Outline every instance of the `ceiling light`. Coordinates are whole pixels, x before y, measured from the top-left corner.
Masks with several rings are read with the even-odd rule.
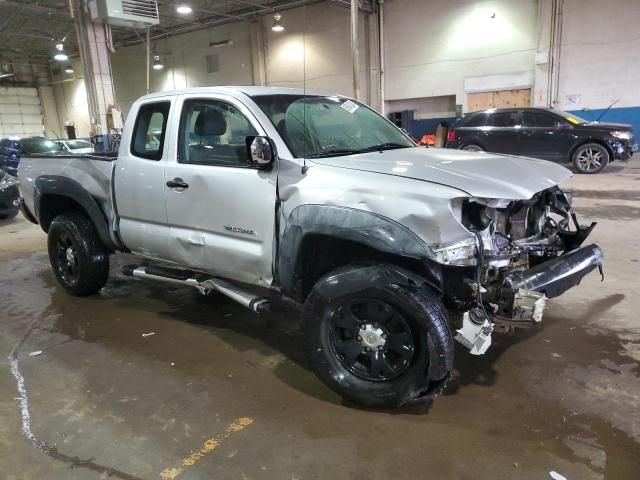
[[[285,30],[285,28],[282,22],[281,21],[282,16],[279,14],[275,14],[274,17],[274,22],[272,26],[272,31],[277,32],[281,32]]]
[[[176,12],[179,14],[183,15],[187,15],[192,13],[192,7],[186,4],[178,4],[176,7]]]
[[[68,60],[68,56],[64,51],[64,47],[63,43],[59,43],[57,44],[56,45],[56,51],[53,58],[57,61],[66,61]]]
[[[69,65],[64,70],[65,73],[69,74],[73,74],[74,72],[73,66]]]
[[[14,73],[6,73],[0,72],[0,78],[2,78],[11,77],[15,75]]]
[[[157,55],[156,54],[153,58],[152,68],[155,70],[161,70],[165,67],[164,66],[161,61],[159,56]]]

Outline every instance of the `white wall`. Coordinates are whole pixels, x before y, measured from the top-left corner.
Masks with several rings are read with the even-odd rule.
[[[615,108],[640,105],[640,62],[637,55],[640,50],[640,36],[637,31],[640,20],[640,0],[609,0],[605,2],[598,0],[565,0],[564,7],[559,90],[559,107],[569,109],[592,108],[605,108],[614,101],[620,99]],[[567,97],[578,97],[579,104],[572,104]]]
[[[256,26],[246,22],[228,24],[159,40],[152,43],[153,50],[160,55],[165,66],[162,71],[151,71],[151,92],[180,88],[204,86],[262,84],[258,56],[263,55],[266,85],[314,89],[353,95],[350,38],[350,16],[349,9],[330,3],[310,5],[282,12],[285,32],[277,33],[270,31],[274,18],[270,15],[261,16]],[[125,115],[134,100],[146,92],[145,48],[142,44],[119,49],[111,56],[117,103]],[[360,40],[362,46],[360,56],[361,89],[363,101],[370,100],[369,52],[366,32],[367,14],[360,14]],[[207,54],[217,54],[219,58],[219,72],[209,74],[206,70],[206,58]],[[232,46],[210,47],[208,43],[228,40],[233,42]],[[255,35],[262,35],[263,49]]]
[[[528,75],[532,78],[533,64],[537,41],[537,0],[386,0],[385,5],[385,62],[386,100],[452,95],[456,95],[457,103],[465,104],[465,79],[475,77],[487,77],[484,82],[491,89],[509,88],[509,76],[532,72]]]
[[[77,59],[73,59],[72,64],[75,73],[63,81],[61,79],[66,77],[62,75],[58,78],[54,78],[53,89],[58,119],[58,128],[61,130],[56,133],[62,138],[66,137],[66,133],[63,128],[67,125],[75,125],[76,137],[88,137],[90,134],[90,124],[87,99],[85,85],[83,78],[82,63]]]

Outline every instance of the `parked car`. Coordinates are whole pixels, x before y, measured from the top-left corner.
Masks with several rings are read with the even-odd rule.
[[[89,141],[78,139],[71,140],[67,139],[61,139],[54,142],[62,147],[62,151],[71,154],[79,154],[94,153],[94,147]]]
[[[55,142],[42,137],[27,137],[23,138],[7,138],[0,140],[0,167],[10,174],[16,176],[20,159],[23,154],[37,154],[46,153],[53,154],[62,152],[62,147]]]
[[[483,151],[539,158],[556,162],[572,162],[576,170],[581,173],[600,173],[612,160],[628,160],[638,150],[632,126],[627,124],[589,122],[579,117],[559,110],[547,108],[525,108],[523,109],[492,109],[470,113],[458,121],[448,133],[448,147],[470,151]]]
[[[5,170],[0,169],[0,219],[9,219],[15,217],[19,210],[16,202],[19,197],[18,182],[15,178],[4,171]]]
[[[259,313],[285,297],[297,302],[303,310],[303,342],[313,370],[328,386],[354,402],[374,406],[396,406],[422,396],[440,393],[453,368],[454,337],[476,355],[489,349],[494,323],[530,327],[541,322],[546,298],[559,296],[602,263],[602,252],[597,245],[581,246],[595,225],[580,226],[571,208],[571,198],[557,186],[572,173],[560,165],[535,159],[417,147],[400,129],[365,105],[346,97],[267,87],[215,87],[149,94],[134,102],[125,125],[118,157],[104,154],[58,158],[41,155],[25,155],[19,167],[24,214],[47,232],[50,263],[59,283],[73,295],[90,295],[107,283],[110,255],[121,250],[140,256],[140,263],[123,268],[124,275],[194,287],[202,293],[217,291]],[[448,317],[445,305],[461,314]]]

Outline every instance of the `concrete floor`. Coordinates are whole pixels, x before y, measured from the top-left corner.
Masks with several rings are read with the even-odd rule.
[[[0,478],[8,480],[54,479],[341,479],[345,478],[548,479],[552,470],[571,480],[640,478],[640,290],[640,159],[625,166],[613,164],[605,175],[574,177],[566,186],[575,193],[575,208],[583,219],[600,222],[592,237],[606,251],[605,283],[594,272],[581,286],[550,302],[543,329],[494,338],[495,345],[485,357],[472,357],[458,347],[455,378],[444,395],[429,405],[414,406],[397,411],[368,411],[345,405],[310,372],[303,358],[295,313],[282,311],[258,317],[224,298],[206,299],[187,289],[121,278],[115,260],[111,279],[100,295],[81,299],[70,297],[58,287],[48,266],[44,233],[21,218],[0,225]],[[28,406],[20,402],[19,386],[28,397]]]

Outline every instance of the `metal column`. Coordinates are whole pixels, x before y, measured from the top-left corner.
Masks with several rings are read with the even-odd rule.
[[[351,0],[351,43],[352,51],[353,73],[353,84],[354,96],[358,101],[360,98],[360,86],[359,63],[359,45],[358,28],[359,6],[359,0]]]
[[[84,79],[86,89],[91,129],[91,135],[98,150],[105,150],[108,144],[109,126],[109,107],[115,105],[115,98],[110,58],[110,30],[108,25],[92,22],[90,14],[86,7],[86,3],[79,0],[75,0],[73,12],[81,60],[83,65]]]

